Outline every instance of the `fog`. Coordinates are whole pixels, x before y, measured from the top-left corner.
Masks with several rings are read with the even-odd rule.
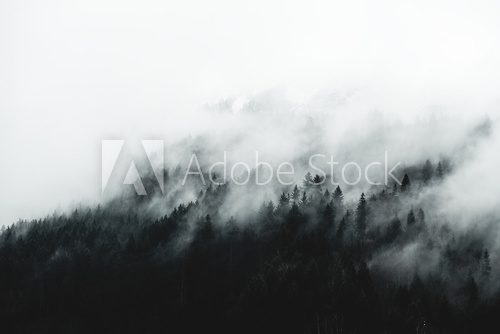
[[[496,204],[500,189],[493,180],[500,164],[498,153],[500,147],[498,123],[500,68],[496,63],[500,55],[500,27],[496,15],[500,5],[493,1],[381,1],[331,1],[283,2],[261,1],[171,2],[149,1],[4,1],[0,3],[0,151],[1,160],[0,225],[10,224],[20,218],[33,218],[80,203],[95,203],[101,200],[101,139],[164,139],[170,149],[186,138],[209,137],[207,148],[218,158],[227,147],[234,159],[253,159],[254,150],[261,150],[265,160],[295,159],[302,153],[316,149],[325,154],[333,153],[341,158],[367,161],[376,158],[386,150],[408,165],[446,154],[457,160],[457,168],[435,194],[445,205],[442,209],[458,227],[469,224],[482,215],[498,215]],[[473,133],[474,127],[489,118],[491,122],[490,136],[483,136]],[[190,152],[167,151],[166,161],[174,162]],[[227,142],[239,136],[240,140]]]

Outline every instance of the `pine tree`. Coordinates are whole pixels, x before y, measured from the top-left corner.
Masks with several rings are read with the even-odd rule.
[[[236,220],[232,215],[229,220],[228,220],[225,225],[227,232],[228,230],[229,235],[233,236],[237,234],[239,230],[237,224]]]
[[[402,180],[401,185],[401,189],[404,193],[406,191],[410,188],[410,179],[408,175],[409,174],[405,174]]]
[[[301,205],[303,206],[307,206],[309,202],[308,199],[307,195],[305,191],[303,191],[301,201]]]
[[[340,222],[338,227],[337,229],[337,233],[336,235],[338,240],[341,241],[343,238],[347,227],[347,223],[349,215],[349,211],[348,210]]]
[[[214,228],[209,214],[207,214],[203,223],[202,224],[200,232],[200,237],[202,241],[206,241],[211,240],[214,236]]]
[[[388,229],[387,227],[386,238],[387,242],[391,242],[394,240],[401,234],[402,230],[401,222],[397,216],[396,214],[389,224]]]
[[[330,197],[330,193],[328,189],[326,189],[323,196],[326,201],[329,201]]]
[[[426,161],[422,169],[422,178],[424,182],[424,183],[428,183],[431,179],[433,176],[433,168],[431,163],[430,160],[426,160]]]
[[[313,183],[316,185],[320,185],[323,181],[323,177],[319,176],[321,175],[316,174],[313,180]]]
[[[422,224],[423,223],[425,222],[425,214],[422,208],[419,208],[418,212],[417,213],[417,218],[418,222]]]
[[[299,218],[301,213],[300,214],[300,210],[297,204],[297,203],[294,202],[291,207],[289,213],[289,219],[290,217],[292,221],[293,220]]]
[[[366,224],[368,212],[367,204],[364,193],[362,193],[358,202],[357,208],[356,211],[356,221],[358,232],[363,233],[366,227]]]
[[[481,263],[481,269],[480,267],[481,273],[481,277],[484,279],[488,279],[490,275],[491,271],[491,267],[489,253],[487,249],[485,249],[482,256]]]
[[[413,209],[411,209],[408,214],[407,219],[407,226],[409,227],[413,226],[416,222],[416,218]]]
[[[443,165],[440,160],[438,163],[438,165],[436,169],[436,173],[439,179],[442,179],[444,174]]]
[[[335,205],[338,207],[340,207],[343,203],[344,196],[340,186],[337,186],[335,190],[332,195],[333,200]]]
[[[279,213],[284,213],[286,212],[288,208],[289,200],[288,196],[283,192],[280,197],[277,209]]]
[[[297,204],[297,203],[294,202],[291,207],[287,214],[286,219],[286,226],[285,224],[286,233],[288,236],[292,235],[296,232],[299,227],[299,226],[303,221],[300,210]]]
[[[304,185],[306,188],[312,185],[313,184],[313,180],[312,176],[310,172],[307,172],[304,177]]]
[[[294,203],[298,202],[300,198],[300,192],[297,185],[296,184],[293,190],[292,195],[293,196],[291,196]]]
[[[274,214],[275,210],[275,206],[273,202],[274,201],[269,201],[266,208],[267,214],[267,215],[270,219]]]
[[[334,220],[334,210],[330,204],[327,204],[325,207],[324,211],[323,209],[323,221],[326,228],[330,227],[333,224]]]
[[[263,207],[261,207],[262,212],[262,216],[263,214],[265,220],[268,221],[272,219],[274,215],[274,211],[275,209],[273,201],[269,201],[269,202],[263,204]]]

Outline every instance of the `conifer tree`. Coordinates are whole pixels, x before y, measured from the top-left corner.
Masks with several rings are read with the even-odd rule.
[[[484,279],[488,279],[490,275],[491,271],[491,267],[489,253],[487,249],[485,249],[482,255],[481,262],[481,277]]]
[[[330,193],[328,189],[326,189],[323,196],[326,201],[329,201],[330,199]]]
[[[417,216],[418,222],[422,224],[423,223],[425,222],[425,214],[423,209],[421,208],[420,207],[417,213]]]
[[[316,174],[313,180],[313,183],[316,185],[320,185],[323,181],[323,177],[319,176],[321,175]]]
[[[282,192],[282,193],[279,200],[277,209],[279,213],[284,213],[287,211],[289,202],[289,199],[285,192]]]
[[[296,184],[293,190],[292,195],[293,196],[291,196],[294,203],[298,202],[300,198],[300,192],[297,185]]]
[[[205,217],[205,219],[201,229],[200,234],[201,238],[205,241],[210,240],[214,237],[214,229],[211,218],[209,214],[208,213]]]
[[[347,211],[343,218],[341,220],[338,226],[337,231],[336,238],[340,241],[343,239],[347,225],[348,218],[349,214],[349,211]]]
[[[358,231],[362,233],[365,231],[368,212],[367,204],[364,193],[362,193],[358,202],[356,210],[356,222]]]
[[[408,214],[407,219],[407,226],[409,227],[413,226],[416,222],[416,218],[413,209],[411,209]]]
[[[303,206],[307,206],[309,201],[308,202],[308,198],[307,195],[305,191],[303,191],[301,201],[301,205]]]
[[[422,169],[422,178],[424,182],[424,183],[428,183],[431,179],[433,176],[433,168],[431,163],[430,160],[426,160]]]
[[[307,172],[304,177],[304,185],[306,188],[312,185],[313,185],[313,178],[310,172]]]
[[[343,204],[343,200],[344,196],[342,191],[340,187],[341,186],[337,186],[335,190],[332,195],[333,200],[335,205],[340,206]]]
[[[325,207],[324,211],[323,209],[323,218],[324,222],[327,227],[334,223],[334,210],[330,204],[328,204]]]
[[[395,239],[401,234],[402,230],[401,222],[397,216],[396,214],[393,219],[391,221],[387,229],[386,237],[386,241],[391,242]]]
[[[436,171],[437,177],[441,179],[442,178],[443,178],[444,173],[443,166],[443,165],[440,160],[436,169]]]
[[[401,189],[404,193],[406,191],[410,188],[410,179],[408,175],[409,174],[405,174],[402,180],[401,185]]]

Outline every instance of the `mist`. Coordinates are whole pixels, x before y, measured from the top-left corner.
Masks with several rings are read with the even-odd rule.
[[[470,120],[498,113],[498,68],[495,63],[499,55],[498,37],[499,27],[495,15],[497,3],[489,1],[468,2],[446,1],[435,2],[385,1],[376,5],[368,1],[288,3],[219,1],[208,3],[192,1],[179,3],[116,1],[57,2],[3,1],[0,7],[0,88],[2,92],[0,103],[0,140],[2,187],[0,191],[1,224],[9,224],[18,219],[36,217],[84,200],[95,203],[100,200],[100,141],[109,138],[160,138],[174,142],[186,137],[238,128],[246,132],[244,124],[254,117],[236,115],[249,100],[258,99],[262,110],[254,121],[270,122],[267,130],[279,138],[293,128],[296,117],[281,116],[279,130],[271,113],[310,115],[327,114],[332,121],[328,145],[344,145],[347,134],[366,135],[376,133],[376,122],[406,125],[435,116],[444,123],[457,122],[440,129],[440,140],[421,140],[421,132],[402,133],[397,145],[408,143],[404,159],[416,162],[426,150],[438,155],[435,145],[459,146]],[[206,112],[223,102],[230,115]],[[274,154],[282,149],[268,148]],[[418,139],[417,147],[410,145]]]
[[[491,0],[273,1],[211,1],[107,0],[69,1],[1,0],[0,9],[0,273],[0,324],[13,332],[137,331],[280,333],[436,333],[481,332],[496,326],[500,305],[500,213],[497,174],[500,169],[500,39],[499,2]],[[238,185],[233,178],[216,186],[209,178],[221,181],[221,168],[209,169],[227,157],[227,173],[236,163],[248,164],[249,184]],[[123,140],[124,147],[111,170],[108,187],[103,177],[105,140]],[[122,182],[129,167],[127,152],[141,157],[133,161],[147,194],[138,196],[133,185]],[[267,185],[255,185],[256,159],[273,169],[274,176]],[[342,167],[353,162],[361,167],[360,182],[346,182]],[[276,171],[284,161],[293,166],[293,175],[286,177],[288,185],[276,179]],[[160,140],[164,149],[150,156],[141,145],[143,140]],[[187,174],[194,154],[203,174]],[[370,170],[371,184],[363,171],[374,162],[381,162]],[[236,181],[247,177],[245,169],[237,169]],[[394,167],[394,178],[387,178],[386,170]],[[357,179],[356,171],[349,171],[346,179]],[[331,157],[338,165],[331,171],[328,162]]]

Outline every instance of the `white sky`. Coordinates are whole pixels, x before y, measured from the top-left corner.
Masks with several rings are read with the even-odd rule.
[[[179,137],[204,124],[192,112],[201,104],[232,95],[247,95],[277,86],[285,87],[291,99],[300,102],[319,89],[336,90],[362,89],[370,92],[372,106],[407,117],[419,110],[414,106],[445,105],[462,113],[483,112],[498,104],[500,81],[500,1],[404,1],[233,1],[147,1],[0,0],[0,224],[10,223],[18,218],[42,215],[80,200],[97,198],[100,190],[100,140],[109,137],[151,137],[166,132]]]

